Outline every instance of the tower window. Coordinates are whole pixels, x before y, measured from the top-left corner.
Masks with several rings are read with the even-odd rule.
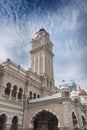
[[[43,72],[43,58],[41,56],[40,61],[40,74],[44,73]]]
[[[38,59],[36,59],[35,66],[35,71],[37,74],[38,70]]]

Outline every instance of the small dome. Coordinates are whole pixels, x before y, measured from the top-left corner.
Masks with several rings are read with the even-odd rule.
[[[81,96],[87,96],[87,92],[79,87],[79,89],[77,91],[78,95]]]
[[[37,32],[35,34],[35,38],[38,37],[45,35],[49,36],[48,32],[43,28],[42,28]]]

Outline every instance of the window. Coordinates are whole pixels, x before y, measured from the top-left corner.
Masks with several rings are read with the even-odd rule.
[[[12,97],[16,97],[17,91],[17,86],[15,85],[13,86]]]
[[[17,116],[14,116],[12,120],[12,124],[10,130],[18,130],[18,120],[19,120]]]
[[[18,95],[18,99],[22,99],[23,91],[22,87],[21,89],[20,87]]]
[[[33,98],[34,99],[36,99],[36,93],[34,93]]]
[[[86,126],[86,121],[83,115],[82,118],[83,126]]]
[[[40,98],[40,95],[37,95],[37,98]]]
[[[8,82],[5,89],[5,95],[10,96],[11,84]]]
[[[78,99],[74,99],[74,101],[75,103],[79,103],[79,100]]]
[[[0,130],[5,130],[6,126],[7,117],[6,114],[2,114],[1,116],[0,114]]]
[[[65,97],[69,97],[69,92],[65,92]]]
[[[75,115],[73,111],[72,113],[72,116],[73,126],[76,126],[77,124],[77,120]]]
[[[32,99],[32,91],[30,91],[29,94],[29,99]]]

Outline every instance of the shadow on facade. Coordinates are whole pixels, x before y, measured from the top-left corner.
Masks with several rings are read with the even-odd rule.
[[[56,116],[51,113],[47,111],[44,111],[44,110],[40,112],[34,117],[33,121],[34,129],[32,130],[59,130],[58,127],[58,120]]]

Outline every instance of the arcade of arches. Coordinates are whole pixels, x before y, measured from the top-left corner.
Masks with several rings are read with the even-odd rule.
[[[56,116],[51,113],[47,111],[44,111],[44,110],[40,112],[34,117],[33,121],[34,120],[33,122],[34,128],[33,130],[58,130],[58,120]]]
[[[7,117],[6,114],[1,114],[0,117],[0,130],[6,130]],[[10,130],[18,130],[18,117],[16,116],[14,116],[12,120],[12,124],[11,125]]]

